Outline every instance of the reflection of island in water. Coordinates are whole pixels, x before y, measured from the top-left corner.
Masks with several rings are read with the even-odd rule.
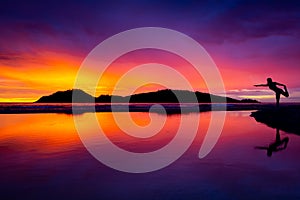
[[[277,108],[278,109],[270,108],[266,108],[252,113],[251,116],[254,117],[257,122],[260,122],[265,124],[268,126],[276,129],[276,140],[268,146],[264,147],[260,146],[256,147],[256,149],[260,149],[267,150],[267,156],[271,156],[273,152],[277,152],[286,149],[289,139],[288,137],[281,139],[280,133],[279,131],[281,130],[286,132],[295,134],[300,135],[300,129],[299,125],[300,117],[300,107],[298,106],[283,106],[285,107]]]

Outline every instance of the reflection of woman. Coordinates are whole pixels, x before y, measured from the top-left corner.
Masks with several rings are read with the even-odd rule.
[[[269,88],[270,89],[274,91],[276,95],[276,104],[278,108],[279,105],[280,95],[282,95],[286,97],[289,97],[289,93],[288,93],[286,85],[280,83],[274,82],[273,82],[271,78],[267,78],[267,84],[261,84],[253,85],[257,87],[262,86],[268,86]],[[280,88],[277,87],[278,84],[278,86],[282,86],[284,87],[284,91]]]
[[[267,147],[255,147],[258,149],[263,149],[267,150],[267,154],[269,157],[273,155],[271,154],[274,152],[276,152],[286,149],[287,145],[289,141],[289,139],[290,138],[286,137],[281,140],[280,136],[279,129],[276,129],[276,140]]]

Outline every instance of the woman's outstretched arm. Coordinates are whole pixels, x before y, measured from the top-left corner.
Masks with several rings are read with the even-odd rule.
[[[257,85],[253,85],[256,87],[269,86],[266,84],[255,84]]]

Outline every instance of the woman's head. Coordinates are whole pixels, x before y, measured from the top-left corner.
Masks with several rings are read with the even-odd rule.
[[[267,78],[267,83],[272,83],[272,79],[271,78]]]

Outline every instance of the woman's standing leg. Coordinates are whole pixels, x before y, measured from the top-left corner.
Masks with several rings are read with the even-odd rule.
[[[276,107],[279,108],[280,95],[281,93],[280,92],[276,92]]]

